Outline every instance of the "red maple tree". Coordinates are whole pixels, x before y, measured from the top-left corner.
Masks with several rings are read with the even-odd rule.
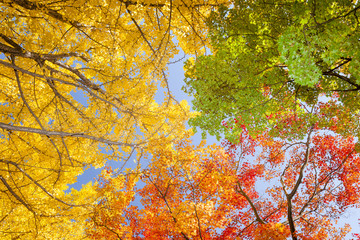
[[[151,161],[146,169],[140,169],[111,177],[112,171],[104,172],[99,188],[100,192],[108,191],[94,212],[94,218],[89,223],[88,234],[94,239],[210,239],[343,239],[350,229],[348,225],[339,228],[337,221],[347,208],[359,205],[360,190],[360,157],[356,150],[357,146],[355,139],[351,136],[342,136],[333,131],[334,127],[321,128],[315,123],[308,127],[305,135],[286,139],[274,138],[266,132],[251,137],[246,127],[238,120],[236,128],[243,128],[236,142],[224,141],[222,146],[193,146],[188,138],[179,141],[172,147],[164,147],[153,154]],[[277,116],[284,121],[278,121],[284,131],[290,132],[299,127],[299,118],[294,112]],[[136,189],[136,182],[139,178],[143,187]],[[140,199],[141,205],[130,204],[135,199]],[[114,188],[114,181],[118,182]]]

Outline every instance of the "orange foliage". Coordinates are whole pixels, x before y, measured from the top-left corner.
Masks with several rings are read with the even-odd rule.
[[[308,128],[306,139],[277,140],[270,137],[266,132],[255,137],[250,136],[245,126],[238,124],[242,131],[236,144],[224,140],[223,147],[199,145],[194,147],[188,138],[179,141],[172,147],[164,147],[155,152],[149,165],[145,168],[109,179],[102,179],[98,191],[110,192],[99,205],[94,214],[95,221],[90,221],[88,235],[94,239],[213,239],[294,239],[343,239],[350,229],[347,224],[342,228],[335,224],[347,208],[359,204],[360,156],[355,150],[355,141],[353,137],[344,137],[328,130],[323,130],[312,127]],[[116,189],[112,181],[121,182]],[[137,185],[142,187],[135,189],[135,184],[138,179]]]

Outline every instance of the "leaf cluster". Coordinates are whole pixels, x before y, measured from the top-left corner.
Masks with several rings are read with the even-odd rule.
[[[190,121],[191,125],[219,137],[223,134],[230,136],[228,129],[222,128],[220,122],[225,121],[230,123],[232,119],[241,117],[252,133],[275,126],[266,117],[284,109],[293,109],[297,111],[299,103],[310,107],[327,97],[331,97],[336,91],[339,95],[338,111],[351,111],[352,115],[349,121],[357,122],[359,109],[358,101],[359,93],[358,61],[359,57],[358,42],[359,36],[358,3],[349,1],[236,1],[234,6],[213,13],[208,21],[213,49],[212,55],[198,57],[195,61],[186,63],[187,76],[185,90],[195,98],[193,102],[195,109],[203,113]]]

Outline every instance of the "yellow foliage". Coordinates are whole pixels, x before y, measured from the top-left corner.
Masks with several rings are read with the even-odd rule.
[[[0,222],[0,239],[20,239],[80,239],[83,232],[82,226],[96,200],[92,185],[87,185],[79,192],[64,193],[68,185],[76,182],[76,178],[89,166],[102,167],[108,159],[124,160],[134,152],[151,152],[160,145],[168,144],[186,134],[184,122],[191,116],[187,102],[179,103],[172,98],[165,72],[169,61],[178,53],[178,45],[188,54],[198,54],[208,46],[205,19],[213,8],[229,1],[201,0],[185,1],[181,0],[167,1],[144,0],[134,1],[85,0],[53,1],[18,0],[14,1],[2,0],[0,4],[0,149],[1,153],[0,168]],[[161,104],[157,104],[154,98],[160,84],[166,89],[168,98]],[[106,154],[100,152],[99,146],[106,148],[110,153]],[[79,100],[79,96],[83,96],[85,100]]]

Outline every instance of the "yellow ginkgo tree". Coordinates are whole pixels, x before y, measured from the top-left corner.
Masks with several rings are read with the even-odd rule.
[[[206,17],[221,4],[229,2],[224,0],[148,0],[130,1],[92,0],[46,1],[24,0],[0,0],[0,206],[0,239],[79,239],[83,234],[82,224],[89,218],[88,212],[97,198],[91,184],[84,186],[81,191],[64,192],[88,166],[101,167],[110,159],[125,161],[130,158],[140,158],[143,154],[182,136],[185,131],[184,122],[191,116],[187,102],[177,102],[171,94],[166,73],[168,63],[178,52],[180,47],[185,53],[199,54],[209,47],[206,37]],[[154,97],[160,86],[166,91],[163,103],[157,103]],[[76,93],[84,98],[82,102],[74,97]],[[100,146],[107,151],[100,151]]]

